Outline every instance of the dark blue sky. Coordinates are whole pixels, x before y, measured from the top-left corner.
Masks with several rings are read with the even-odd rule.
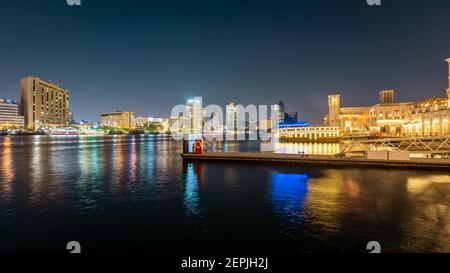
[[[189,96],[198,95],[203,96],[204,103],[224,105],[230,101],[245,104],[269,104],[282,99],[288,111],[298,111],[302,119],[318,122],[327,110],[327,95],[339,90],[343,96],[343,105],[365,105],[376,103],[378,89],[397,89],[399,100],[412,100],[435,96],[444,96],[447,82],[447,67],[444,61],[450,54],[450,0],[383,0],[381,8],[368,6],[365,0],[299,0],[295,1],[233,0],[184,1],[108,0],[82,0],[81,7],[69,7],[64,0],[0,0],[0,97],[19,99],[19,79],[30,74],[57,82],[71,91],[71,107],[76,119],[85,118],[98,121],[100,112],[120,110],[136,111],[139,115],[168,116],[172,106],[184,102]]]

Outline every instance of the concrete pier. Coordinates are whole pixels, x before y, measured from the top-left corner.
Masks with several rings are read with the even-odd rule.
[[[310,155],[306,158],[295,154],[276,154],[269,152],[255,152],[251,153],[243,152],[207,152],[201,155],[197,155],[189,153],[185,153],[181,154],[184,161],[215,161],[269,163],[289,163],[307,166],[310,165],[335,166],[362,167],[404,168],[409,169],[433,169],[450,170],[450,160],[430,159],[412,159],[408,161],[380,160],[372,160],[361,158],[341,158],[332,156],[318,155]]]

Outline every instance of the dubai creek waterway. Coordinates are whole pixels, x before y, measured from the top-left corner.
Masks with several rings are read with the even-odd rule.
[[[169,136],[54,137],[42,136],[20,137],[0,137],[0,253],[20,252],[66,252],[67,241],[79,241],[84,252],[137,252],[207,254],[234,253],[292,254],[308,252],[365,252],[368,241],[379,241],[383,252],[450,252],[450,175],[447,171],[425,170],[402,170],[375,168],[353,168],[307,167],[285,164],[213,162],[183,163],[181,158],[182,144],[171,140]],[[339,150],[338,144],[282,144],[285,152],[295,152],[299,149],[305,149],[310,153],[333,153]],[[209,148],[225,151],[251,151],[259,149],[256,142],[229,142]]]

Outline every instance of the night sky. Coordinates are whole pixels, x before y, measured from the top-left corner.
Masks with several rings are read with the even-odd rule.
[[[139,116],[165,117],[169,115],[172,107],[195,95],[202,96],[204,103],[224,105],[231,101],[243,104],[270,104],[282,99],[288,111],[298,111],[301,119],[319,123],[327,108],[327,95],[339,91],[343,95],[343,105],[369,105],[377,102],[377,92],[381,89],[397,89],[397,100],[413,100],[431,97],[444,97],[447,85],[447,66],[444,60],[450,56],[450,0],[382,0],[381,8],[367,5],[365,0],[298,0],[294,1],[232,0],[185,1],[123,0],[82,0],[81,7],[71,7],[63,0],[0,0],[0,97],[19,99],[19,78],[30,75],[57,82],[71,91],[71,107],[76,119],[98,121],[100,112],[123,110],[135,111]]]

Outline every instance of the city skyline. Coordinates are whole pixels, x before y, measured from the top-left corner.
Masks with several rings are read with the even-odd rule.
[[[450,253],[450,43],[449,0],[33,0],[3,1],[0,10],[0,155],[0,253],[8,256],[22,254],[40,257],[44,255],[146,255],[143,261],[151,271],[199,271],[243,271],[282,272],[283,267],[301,270],[308,253],[388,254],[401,253]]]
[[[447,45],[450,41],[444,17],[450,5],[447,1],[435,1],[433,5],[422,6],[419,1],[406,1],[386,2],[380,7],[368,6],[364,1],[355,0],[338,3],[330,1],[298,2],[286,1],[281,4],[250,1],[244,4],[236,2],[152,3],[121,1],[121,5],[110,5],[105,2],[84,2],[78,7],[70,7],[63,1],[15,2],[1,9],[2,26],[0,32],[5,42],[0,47],[0,75],[1,97],[18,100],[18,79],[31,75],[58,82],[72,92],[71,108],[77,120],[84,119],[98,121],[99,113],[120,110],[134,111],[140,116],[169,116],[171,107],[195,95],[201,95],[207,104],[227,105],[231,101],[247,104],[265,104],[283,100],[289,110],[299,112],[299,117],[320,124],[322,115],[328,109],[322,98],[333,92],[345,94],[344,105],[362,105],[376,99],[376,92],[383,89],[396,89],[402,101],[441,96],[447,82],[444,59],[450,55]],[[6,23],[13,13],[18,24],[13,27]],[[57,42],[41,39],[47,35],[53,36]],[[404,20],[397,20],[397,12],[402,12]],[[46,29],[46,35],[41,36],[40,29]],[[364,94],[374,94],[373,99]],[[92,94],[96,94],[96,98],[88,98]],[[173,23],[181,21],[187,24]]]

